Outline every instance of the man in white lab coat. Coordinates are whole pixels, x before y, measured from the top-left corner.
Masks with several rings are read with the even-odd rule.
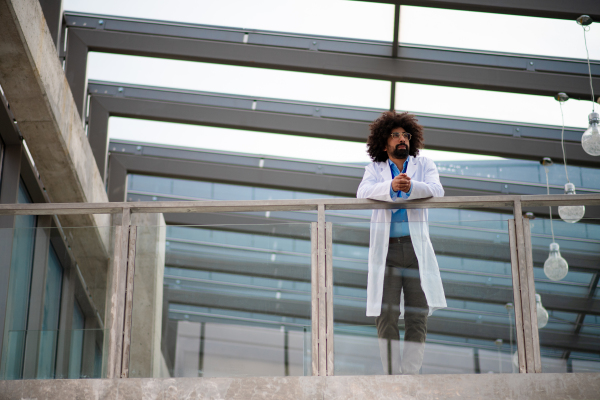
[[[446,307],[445,297],[437,262],[429,236],[426,209],[373,210],[370,228],[370,244],[368,265],[367,316],[374,316],[378,332],[381,359],[385,374],[417,374],[422,364],[427,327],[427,318],[434,310]],[[414,115],[405,112],[399,114],[392,111],[385,113],[370,125],[370,135],[367,141],[368,152],[373,162],[366,166],[364,177],[358,188],[357,197],[392,202],[401,202],[430,197],[442,197],[444,193],[436,166],[432,160],[419,155],[419,149],[423,148],[423,129]],[[405,318],[404,351],[400,358],[398,318]]]

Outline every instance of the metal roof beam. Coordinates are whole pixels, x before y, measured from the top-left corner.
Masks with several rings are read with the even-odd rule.
[[[75,45],[83,44],[87,51],[93,51],[275,69],[372,79],[418,83],[552,96],[565,90],[573,98],[589,99],[589,85],[586,63],[582,60],[442,48],[403,45],[398,48],[398,57],[393,57],[392,43],[364,40],[251,30],[95,15],[65,13],[66,24]],[[68,43],[66,63],[67,77],[72,88],[85,87],[85,75],[71,76],[72,71],[85,71],[85,60],[69,57],[70,47]],[[594,62],[592,72],[596,86],[600,85],[600,65]],[[78,99],[80,90],[74,90]]]
[[[217,94],[104,83],[90,82],[90,92],[94,100],[90,109],[90,121],[98,120],[95,109],[102,115],[116,116],[211,126],[360,142],[365,142],[368,135],[368,124],[378,117],[383,110],[312,103]],[[427,149],[454,151],[539,161],[543,156],[561,160],[560,127],[518,123],[503,123],[495,121],[421,114],[416,113],[426,130]],[[567,128],[565,132],[565,150],[569,157],[569,165],[600,167],[598,159],[584,152],[580,143],[583,129]],[[97,130],[90,124],[90,131]]]

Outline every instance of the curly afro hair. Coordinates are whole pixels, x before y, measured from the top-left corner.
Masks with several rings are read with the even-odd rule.
[[[419,149],[424,148],[423,130],[423,126],[419,124],[415,115],[407,112],[397,113],[394,110],[385,112],[369,126],[371,132],[367,140],[367,151],[371,159],[376,162],[387,161],[388,155],[385,149],[387,142],[392,130],[399,127],[403,128],[405,131],[411,134],[411,138],[409,144],[409,154],[415,158],[419,153]]]

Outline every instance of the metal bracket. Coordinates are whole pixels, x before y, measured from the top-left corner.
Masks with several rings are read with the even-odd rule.
[[[521,128],[519,127],[514,127],[513,130],[513,137],[521,137]]]

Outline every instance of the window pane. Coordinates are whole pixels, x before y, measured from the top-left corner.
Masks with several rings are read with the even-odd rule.
[[[42,330],[40,333],[40,349],[38,365],[38,379],[50,379],[54,378],[56,353],[57,345],[60,307],[61,301],[62,275],[63,270],[57,255],[52,245],[50,248],[47,269],[43,315]]]
[[[88,79],[175,88],[264,97],[270,97],[295,100],[381,108],[389,108],[390,82],[383,81],[306,73],[216,64],[99,53],[90,53],[88,60]]]
[[[544,168],[539,162],[535,161],[508,159],[500,159],[493,162],[485,161],[440,161],[436,162],[439,173],[443,175],[452,175],[487,178],[518,182],[524,182],[540,184],[546,184],[546,177]],[[600,189],[600,175],[596,169],[574,166],[568,166],[568,170],[569,181],[575,185],[577,189]],[[564,165],[559,163],[563,160],[556,160],[558,162],[549,167],[548,180],[550,185],[558,185],[562,187],[567,181]],[[544,186],[541,190],[546,194],[546,189]]]
[[[7,300],[7,308],[5,320],[5,343],[3,344],[2,361],[0,376],[4,379],[20,379],[22,374],[25,337],[23,333],[27,326],[27,318],[29,306],[29,298],[31,283],[31,278],[36,220],[35,216],[15,216],[15,226],[13,237],[12,257]],[[18,203],[32,203],[22,181],[19,186]]]
[[[127,1],[109,0],[94,2],[83,0],[64,0],[64,10],[73,11],[182,22],[266,30],[378,40],[392,41],[394,12],[394,5],[341,0],[257,0],[250,2],[242,0],[199,1],[195,0],[176,0],[167,2],[156,0],[131,0]]]
[[[576,21],[487,13],[419,7],[401,6],[400,41],[406,43],[461,48],[571,58],[586,58],[582,27]],[[588,47],[591,59],[600,59],[600,24],[594,23],[587,35]]]
[[[74,304],[72,330],[71,347],[69,358],[69,370],[68,374],[70,379],[76,379],[80,378],[81,374],[82,356],[83,352],[84,328],[85,319],[79,303],[75,300]]]

